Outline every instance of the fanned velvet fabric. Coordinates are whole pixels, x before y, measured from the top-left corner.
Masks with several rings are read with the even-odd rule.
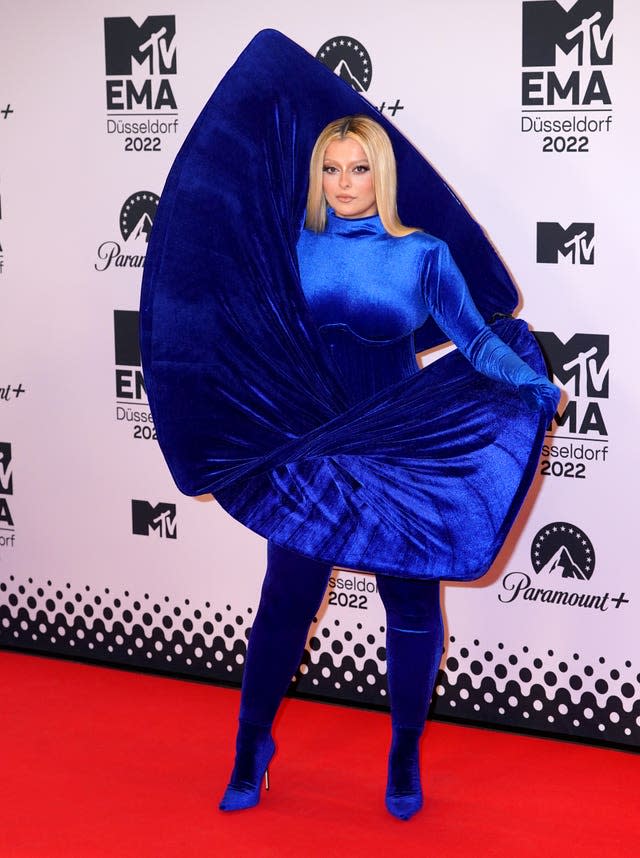
[[[161,447],[178,487],[187,494],[211,493],[234,517],[275,543],[322,562],[406,577],[473,579],[487,571],[515,517],[535,471],[545,427],[543,412],[530,410],[511,387],[478,374],[460,353],[452,353],[428,368],[387,384],[372,395],[355,402],[330,346],[315,322],[300,286],[296,249],[304,215],[309,157],[317,135],[328,122],[345,114],[364,113],[379,121],[390,134],[398,162],[400,219],[446,242],[483,318],[512,311],[518,299],[515,289],[488,240],[446,184],[410,144],[363,99],[293,42],[271,30],[257,35],[224,78],[191,130],[169,174],[151,235],[145,267],[141,305],[141,348],[147,392]],[[523,321],[501,320],[492,329],[540,375],[546,370],[537,346]],[[416,350],[448,339],[431,317],[415,333]],[[368,359],[347,340],[348,359]]]

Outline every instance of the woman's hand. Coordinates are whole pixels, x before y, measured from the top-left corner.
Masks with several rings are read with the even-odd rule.
[[[533,381],[522,384],[518,387],[518,393],[531,410],[537,411],[541,409],[544,413],[547,424],[549,424],[556,411],[559,401],[561,392],[559,388],[544,376],[539,376]]]

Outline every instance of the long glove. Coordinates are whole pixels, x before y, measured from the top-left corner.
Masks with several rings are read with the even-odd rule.
[[[444,242],[435,241],[433,251],[426,253],[422,277],[423,293],[429,309],[438,325],[479,372],[513,387],[532,410],[542,410],[548,423],[554,415],[560,396],[560,389],[545,376],[538,374],[496,335],[487,325],[474,304],[463,277]]]
[[[542,410],[549,424],[557,408],[560,396],[560,389],[545,376],[538,374],[493,332],[486,326],[470,344],[469,353],[463,351],[476,369],[489,377],[503,382],[517,388],[519,395],[532,410]]]

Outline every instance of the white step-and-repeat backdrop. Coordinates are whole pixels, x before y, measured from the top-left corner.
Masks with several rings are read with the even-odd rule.
[[[521,313],[535,328],[564,396],[545,446],[536,485],[504,550],[487,576],[475,584],[443,586],[448,637],[433,706],[434,714],[628,745],[640,745],[640,590],[635,555],[638,401],[638,93],[637,54],[640,8],[634,0],[451,0],[398,0],[361,6],[328,0],[317,7],[289,0],[152,3],[141,0],[49,3],[24,0],[4,8],[0,33],[0,471],[0,640],[1,644],[238,683],[265,562],[265,542],[229,518],[211,498],[188,499],[175,489],[157,446],[144,391],[137,340],[137,306],[146,245],[166,173],[186,133],[221,76],[254,34],[264,27],[278,28],[352,82],[424,152],[462,198],[501,252],[522,292]],[[295,683],[306,694],[385,706],[384,616],[372,575],[336,570]]]

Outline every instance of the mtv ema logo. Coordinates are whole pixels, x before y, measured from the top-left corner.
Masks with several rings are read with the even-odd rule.
[[[146,392],[141,368],[141,361],[139,344],[138,321],[139,315],[137,311],[114,310],[114,330],[116,377],[116,395],[118,399],[133,400],[146,403]]]
[[[555,522],[540,529],[534,538],[531,548],[531,560],[534,571],[541,576],[550,575],[581,580],[588,580],[592,577],[595,567],[595,553],[592,543],[583,531],[576,526],[565,522]]]
[[[13,481],[12,448],[9,442],[0,442],[0,547],[13,547],[15,538],[13,517],[11,513],[8,497],[13,495]]]
[[[557,0],[529,0],[523,3],[523,66],[534,67],[558,66],[561,56],[572,60],[576,66],[604,66],[612,64],[613,50],[613,0],[576,0],[566,11]]]
[[[611,96],[606,74],[613,61],[613,0],[576,0],[572,3],[561,3],[556,0],[527,0],[523,2],[522,67],[522,132],[557,133],[543,139],[543,152],[582,152],[590,150],[588,133],[610,132],[612,123]],[[544,107],[544,113],[566,113],[568,117],[555,119],[526,115]],[[606,116],[594,117],[585,110],[595,107]]]
[[[116,268],[141,268],[144,264],[147,245],[159,201],[158,195],[149,191],[138,191],[126,199],[121,208],[119,219],[120,234],[124,244],[124,250],[118,241],[108,240],[101,243],[98,248],[97,254],[98,260],[94,266],[97,271],[105,271],[113,265]]]
[[[542,475],[583,479],[588,476],[588,463],[605,463],[608,455],[608,433],[605,421],[606,401],[609,397],[609,335],[576,333],[567,342],[563,342],[554,332],[536,332],[535,334],[555,378],[564,387],[569,398],[565,405],[561,404],[553,419],[557,434],[549,437],[543,446],[540,470]]]
[[[598,399],[606,399],[609,395],[609,373],[608,368],[609,346],[609,335],[575,333],[565,344],[554,332],[537,332],[536,336],[550,362],[554,375],[574,398],[584,397]]]
[[[167,121],[160,117],[177,117],[177,105],[171,82],[177,71],[175,15],[148,16],[139,27],[130,17],[104,18],[104,29],[106,86],[106,104],[108,117],[128,115],[134,117],[134,121],[107,118],[107,134],[124,135],[124,151],[159,151],[161,147],[161,135],[176,134],[178,118]]]
[[[558,426],[564,426],[571,432],[586,435],[594,433],[600,436],[606,436],[607,432],[599,400],[607,399],[609,395],[609,372],[608,368],[609,346],[609,335],[575,333],[565,344],[554,332],[537,332],[536,337],[550,363],[554,375],[565,388],[570,397],[570,401],[562,414],[557,414],[555,419]],[[582,408],[577,407],[579,403],[584,404]]]
[[[156,440],[156,434],[151,413],[148,406],[144,381],[142,372],[139,342],[139,311],[114,310],[115,377],[116,399],[116,421],[132,424],[133,439]]]
[[[541,263],[549,263],[556,264],[560,261],[567,261],[572,264],[589,265],[594,265],[595,228],[593,223],[574,223],[565,229],[557,222],[537,222],[537,243],[536,262]]]
[[[132,499],[132,534],[147,536],[152,533],[162,538],[177,539],[176,505],[162,502],[154,505],[145,500],[138,500]]]

